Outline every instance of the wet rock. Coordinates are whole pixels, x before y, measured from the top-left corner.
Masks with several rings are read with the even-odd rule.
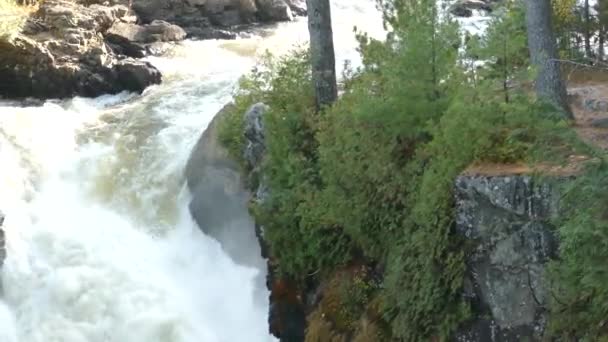
[[[157,84],[161,82],[161,75],[159,71],[148,62],[139,61],[131,59],[126,59],[118,62],[113,68],[116,72],[116,79],[120,80],[122,87],[126,90],[135,91],[139,91],[146,88],[149,84]]]
[[[307,10],[306,1],[304,0],[286,0],[286,2],[290,8],[293,14],[299,16],[306,16],[307,14]]]
[[[194,38],[205,39],[214,39],[231,40],[236,39],[238,35],[235,32],[211,27],[206,28],[194,27],[187,27],[185,29],[188,34],[188,37]]]
[[[230,27],[242,24],[248,21],[242,17],[240,10],[232,9],[230,10],[224,10],[216,12],[210,13],[209,16],[210,22],[214,25],[222,27]]]
[[[119,22],[114,23],[105,33],[106,37],[116,37],[133,42],[142,43],[177,41],[183,40],[186,36],[186,32],[180,27],[161,20],[156,20],[149,24],[141,25]]]
[[[170,50],[175,46],[175,44],[166,42],[157,42],[155,43],[148,44],[145,46],[146,50],[146,54],[149,55],[155,56],[159,56],[164,54]]]
[[[151,64],[123,58],[119,53],[107,45],[103,35],[114,23],[131,20],[126,7],[121,5],[108,6],[94,5],[87,7],[73,1],[55,0],[48,0],[41,4],[39,10],[29,18],[23,32],[9,39],[0,39],[0,80],[0,95],[15,98],[31,97],[42,98],[63,98],[77,95],[90,97],[108,93],[117,93],[124,90],[141,91],[148,86],[160,82],[160,73]]]
[[[188,37],[204,39],[232,39],[236,37],[236,30],[243,26],[263,21],[279,21],[292,20],[293,16],[292,11],[299,15],[305,15],[305,0],[133,0],[133,9],[143,24],[150,23],[155,20],[163,20],[180,26],[188,33]],[[234,31],[229,36],[225,31]]]
[[[261,19],[267,21],[289,21],[293,20],[293,15],[290,6],[283,0],[257,0]]]
[[[254,223],[248,211],[248,206],[250,195],[246,188],[239,164],[230,158],[227,150],[220,143],[218,137],[218,123],[229,110],[233,110],[233,105],[227,105],[217,114],[202,135],[192,152],[188,161],[185,172],[187,183],[192,196],[189,208],[194,219],[203,232],[219,241],[224,249],[237,263],[261,268],[265,268],[255,233]]]
[[[127,56],[138,58],[145,56],[148,52],[148,45],[154,43],[176,41],[180,41],[186,38],[187,33],[180,27],[176,25],[170,24],[164,21],[157,20],[145,25],[138,25],[130,23],[118,22],[114,23],[104,34],[108,43],[112,44],[114,50]]]
[[[246,143],[243,153],[244,165],[248,171],[248,179],[243,179],[241,167],[228,155],[228,151],[219,144],[217,128],[218,123],[227,112],[235,109],[234,105],[230,104],[224,107],[215,117],[203,134],[191,154],[186,169],[186,177],[192,196],[190,210],[197,223],[205,233],[217,239],[232,258],[239,263],[247,265],[261,260],[262,264],[254,265],[262,269],[267,269],[265,294],[270,289],[269,325],[270,332],[282,341],[295,342],[304,341],[305,321],[305,306],[301,299],[306,297],[295,282],[280,277],[273,267],[272,254],[264,239],[264,228],[254,222],[248,212],[248,201],[264,202],[269,193],[260,171],[266,149],[263,118],[268,109],[266,105],[258,102],[243,114],[245,123],[243,133]],[[242,246],[253,241],[258,242],[255,249],[244,251]],[[260,255],[268,259],[267,263],[260,259]],[[246,186],[252,191],[247,191]]]
[[[456,200],[456,231],[473,247],[466,259],[467,268],[464,296],[473,306],[473,317],[470,323],[455,336],[455,341],[540,341],[545,328],[545,308],[548,301],[545,277],[545,265],[557,253],[557,240],[549,220],[557,215],[558,205],[557,184],[567,181],[566,177],[549,180],[538,180],[526,175],[499,176],[465,175],[457,179],[455,188]]]
[[[491,4],[497,0],[459,0],[451,6],[450,11],[454,15],[460,17],[471,17],[474,10],[480,10],[490,12],[492,8]]]

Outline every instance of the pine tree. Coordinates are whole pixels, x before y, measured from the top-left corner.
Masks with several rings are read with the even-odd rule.
[[[563,111],[567,118],[572,119],[573,115],[568,102],[565,84],[562,78],[552,23],[552,9],[550,0],[526,0],[526,21],[528,37],[528,44],[531,60],[531,64],[536,67],[538,73],[535,82],[536,93],[539,98],[552,104]]]
[[[308,12],[308,25],[310,37],[310,47],[313,79],[316,97],[317,109],[327,105],[331,105],[337,98],[337,87],[333,38],[331,19],[331,12],[329,0],[307,0]]]
[[[583,8],[584,18],[584,30],[585,50],[585,54],[587,58],[591,58],[593,54],[592,55],[591,42],[591,20],[590,7],[589,0],[585,0]]]

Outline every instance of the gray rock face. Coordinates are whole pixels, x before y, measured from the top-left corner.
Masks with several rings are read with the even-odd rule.
[[[14,37],[0,40],[0,95],[10,97],[62,98],[76,95],[85,96],[96,96],[108,93],[116,93],[124,90],[139,91],[152,84],[161,83],[161,74],[151,64],[130,59],[117,55],[106,43],[102,34],[118,21],[132,22],[133,18],[129,16],[127,8],[121,5],[109,6],[94,5],[87,7],[73,1],[57,0],[48,0],[41,4],[39,10],[30,17],[22,32]]]
[[[243,153],[250,178],[258,178],[257,183],[252,190],[253,194],[245,190],[245,183],[254,183],[241,177],[243,171],[229,156],[227,150],[220,145],[217,136],[217,126],[223,115],[234,108],[230,103],[219,112],[203,134],[192,152],[186,168],[186,177],[192,196],[190,210],[200,228],[207,234],[217,239],[230,256],[238,263],[249,265],[268,270],[261,293],[271,290],[270,298],[269,319],[270,332],[284,341],[304,341],[305,313],[304,307],[298,301],[286,300],[284,290],[273,291],[282,288],[276,285],[281,281],[275,273],[270,262],[266,263],[260,256],[268,259],[269,255],[263,236],[263,228],[256,224],[248,213],[247,203],[251,200],[261,202],[267,197],[268,191],[260,174],[260,170],[266,150],[264,135],[263,117],[268,109],[266,105],[259,103],[252,106],[244,115],[245,125],[243,134],[246,139],[246,146]]]
[[[139,58],[143,57],[149,53],[148,46],[153,43],[177,41],[185,39],[187,34],[182,28],[164,21],[156,20],[149,24],[143,25],[137,25],[132,23],[116,22],[104,33],[105,38],[112,46],[114,50],[131,57]]]
[[[545,264],[557,251],[557,240],[548,221],[557,215],[557,195],[553,181],[564,182],[566,178],[538,181],[527,175],[499,176],[475,176],[463,175],[457,179],[455,187],[457,213],[456,218],[456,231],[466,239],[473,249],[467,257],[467,274],[465,282],[465,297],[473,304],[474,318],[468,327],[457,334],[455,341],[540,341],[545,327],[545,305],[547,301],[546,285],[544,279]]]
[[[252,106],[245,114],[245,125],[244,136],[246,137],[247,145],[244,152],[244,158],[248,165],[252,169],[258,169],[260,166],[266,150],[263,117],[268,108],[265,104],[259,103]]]
[[[232,109],[233,105],[229,104],[218,113],[202,135],[192,152],[186,167],[186,178],[192,197],[189,207],[193,217],[203,232],[219,241],[225,250],[237,263],[264,268],[265,264],[261,258],[261,253],[255,232],[254,222],[248,211],[248,205],[250,198],[250,194],[245,188],[245,182],[242,176],[240,166],[232,160],[227,151],[218,141],[218,123],[228,110]]]
[[[178,41],[183,40],[186,36],[186,32],[180,27],[161,20],[156,20],[151,23],[144,25],[138,25],[129,23],[119,22],[114,23],[105,33],[106,37],[111,36],[117,36],[129,41],[141,43],[150,43],[157,42]]]

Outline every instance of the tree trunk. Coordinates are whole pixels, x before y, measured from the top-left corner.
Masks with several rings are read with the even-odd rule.
[[[597,60],[599,61],[603,61],[604,57],[604,42],[605,28],[602,26],[600,26],[598,43]]]
[[[307,0],[308,20],[308,25],[310,37],[310,46],[312,70],[312,74],[315,90],[317,109],[327,105],[331,105],[337,98],[337,90],[336,71],[330,5],[329,0]]]
[[[585,54],[588,59],[592,58],[591,39],[591,24],[590,11],[589,0],[585,0],[584,5],[584,13],[585,19],[584,28],[585,50]]]
[[[564,111],[567,118],[572,119],[573,117],[568,101],[565,83],[562,78],[558,57],[551,19],[552,8],[550,0],[526,0],[526,19],[528,38],[528,44],[532,65],[537,68],[537,76],[535,81],[535,85],[537,96],[541,99],[551,103]]]

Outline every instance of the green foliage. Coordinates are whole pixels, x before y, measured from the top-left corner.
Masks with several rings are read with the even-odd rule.
[[[565,341],[575,340],[592,341],[608,341],[608,328],[605,323],[608,312],[608,268],[606,264],[608,252],[608,166],[604,158],[591,165],[585,175],[567,184],[565,188],[562,206],[563,213],[557,223],[560,239],[560,258],[551,264],[552,294],[550,331],[554,337],[558,337]]]
[[[271,87],[271,83],[277,76],[279,62],[268,51],[260,60],[257,66],[249,74],[244,76],[239,80],[239,84],[234,94],[234,105],[224,114],[224,118],[220,121],[218,130],[220,143],[227,148],[230,154],[242,164],[243,163],[242,156],[245,140],[243,133],[244,127],[244,114],[254,103],[267,101]]]
[[[341,302],[340,312],[346,322],[352,322],[349,326],[350,330],[355,329],[355,324],[362,316],[366,309],[369,302],[380,285],[373,279],[371,278],[366,268],[363,268],[356,270],[348,282],[343,282],[339,287]]]
[[[220,124],[220,140],[229,150],[232,155],[241,158],[243,147],[243,114],[253,103],[262,102],[270,105],[270,111],[265,115],[266,141],[268,152],[263,170],[271,196],[262,205],[253,205],[252,209],[258,222],[264,226],[265,237],[272,247],[273,257],[280,261],[277,266],[280,273],[298,278],[322,268],[341,264],[350,259],[350,241],[332,225],[322,221],[311,212],[315,207],[321,182],[317,164],[317,144],[314,137],[317,115],[314,110],[314,97],[307,51],[301,49],[286,57],[278,58],[267,55],[251,74],[242,79],[235,97],[235,107]]]
[[[270,111],[265,115],[267,154],[262,173],[269,190],[269,199],[252,207],[257,221],[264,226],[273,261],[283,275],[302,280],[312,277],[327,279],[341,266],[354,259],[378,263],[385,268],[383,283],[377,287],[363,280],[339,286],[327,298],[334,322],[344,329],[353,329],[371,298],[380,292],[384,319],[390,324],[392,337],[405,341],[420,341],[446,337],[468,317],[469,309],[460,296],[463,282],[465,246],[453,233],[453,181],[466,167],[475,162],[494,162],[559,161],[582,150],[575,134],[553,109],[530,102],[521,84],[525,82],[527,61],[521,8],[514,7],[494,19],[487,37],[471,40],[463,58],[484,60],[497,55],[481,70],[458,57],[461,41],[457,25],[438,14],[433,0],[387,0],[385,16],[393,32],[385,43],[359,36],[364,67],[346,81],[343,95],[333,106],[316,114],[307,55],[301,52],[279,59],[267,58],[261,67],[242,81],[236,97],[236,112],[222,124],[221,139],[237,157],[242,152],[242,112],[253,103],[261,101],[269,105]]]
[[[513,1],[494,11],[488,28],[483,36],[467,37],[466,52],[467,60],[471,65],[476,82],[484,81],[498,93],[502,91],[505,101],[509,101],[511,84],[514,80],[524,80],[529,64],[529,54],[527,46],[527,42],[524,5],[522,1]],[[481,67],[474,67],[481,63]]]
[[[368,268],[364,266],[358,266],[354,267],[350,267],[344,270],[336,271],[328,281],[321,301],[319,305],[319,309],[333,325],[335,330],[342,333],[349,333],[356,329],[367,310],[373,297],[378,291],[380,284],[372,277]]]

